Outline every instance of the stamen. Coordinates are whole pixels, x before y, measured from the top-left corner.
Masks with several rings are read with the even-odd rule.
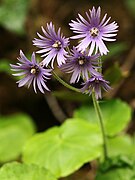
[[[99,32],[99,30],[95,27],[93,27],[90,31],[91,36],[96,37],[98,36]]]
[[[95,78],[95,83],[99,83],[99,78]]]
[[[79,65],[83,65],[86,61],[85,57],[79,57],[78,60]]]
[[[37,72],[35,68],[32,68],[30,71],[31,74],[36,74],[36,72]]]
[[[35,65],[36,66],[32,66],[30,70],[30,73],[33,74],[38,74],[39,72],[39,67]]]
[[[83,65],[84,64],[84,60],[82,59],[79,60],[79,65]]]
[[[61,42],[57,40],[58,41],[54,41],[56,42],[51,46],[55,48],[60,48],[61,46]]]

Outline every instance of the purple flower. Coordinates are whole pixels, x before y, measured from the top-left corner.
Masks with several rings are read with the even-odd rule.
[[[116,22],[113,22],[109,24],[108,23],[111,18],[110,16],[108,19],[106,19],[107,15],[106,13],[101,21],[100,22],[101,9],[102,8],[98,7],[97,12],[94,6],[91,11],[90,9],[88,14],[86,11],[87,20],[86,20],[79,14],[78,13],[79,18],[77,18],[77,21],[72,20],[69,24],[71,26],[71,30],[73,30],[73,32],[79,34],[72,37],[70,38],[75,39],[82,39],[77,47],[78,49],[83,51],[90,46],[89,53],[90,56],[93,52],[97,52],[96,53],[99,51],[101,55],[106,54],[109,52],[105,44],[104,45],[104,41],[114,41],[117,39],[111,38],[117,35],[116,32],[118,31],[117,29],[118,27]]]
[[[108,85],[109,83],[109,82],[105,80],[104,80],[102,76],[94,76],[92,77],[87,81],[84,83],[82,84],[84,85],[83,88],[79,89],[81,90],[81,92],[91,95],[91,94],[94,90],[97,99],[100,98],[102,98],[101,93],[101,88],[102,88],[106,91],[110,90],[112,88]]]
[[[53,68],[54,61],[57,56],[57,62],[59,66],[63,63],[65,63],[67,53],[65,49],[68,46],[69,42],[69,38],[65,38],[61,33],[61,29],[59,28],[57,33],[55,32],[55,28],[51,21],[49,25],[48,23],[47,26],[46,30],[42,27],[41,27],[43,32],[44,36],[43,36],[38,33],[36,34],[38,35],[40,39],[35,38],[33,41],[34,45],[35,45],[39,48],[41,48],[42,49],[36,52],[39,53],[44,54],[40,57],[44,57],[43,64],[47,66],[51,61],[51,67]]]
[[[85,51],[82,53],[79,51],[74,47],[73,48],[72,53],[69,55],[66,61],[66,63],[61,66],[60,67],[61,70],[67,73],[73,73],[71,77],[70,83],[73,83],[78,82],[81,76],[84,80],[88,80],[90,74],[93,75],[101,75],[94,69],[96,68],[100,68],[96,66],[98,66],[98,62],[99,54],[94,55],[92,56],[88,56],[86,51]]]
[[[17,82],[18,83],[18,87],[23,87],[21,86],[27,85],[28,87],[28,89],[33,82],[34,91],[37,93],[37,87],[43,94],[45,88],[48,92],[49,90],[45,83],[47,79],[50,79],[51,71],[50,69],[45,69],[42,65],[42,63],[37,63],[35,58],[35,54],[34,51],[31,57],[31,61],[26,58],[26,57],[20,49],[20,57],[18,58],[19,62],[17,65],[13,65],[13,64],[10,65],[13,71],[18,72],[12,75],[17,76],[23,76],[22,79]]]

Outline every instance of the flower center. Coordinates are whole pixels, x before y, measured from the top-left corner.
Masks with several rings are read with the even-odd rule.
[[[79,57],[78,60],[79,65],[84,65],[86,61],[85,57],[83,56],[84,57]]]
[[[95,78],[95,83],[99,83],[99,78]]]
[[[99,31],[96,27],[92,27],[94,28],[91,28],[90,32],[91,36],[96,37],[98,36],[99,32]]]
[[[31,67],[30,72],[32,74],[38,74],[39,70],[40,69],[36,66],[32,66],[34,67]]]
[[[58,40],[56,40],[54,44],[51,46],[57,49],[61,48],[61,44],[62,45],[60,41]]]

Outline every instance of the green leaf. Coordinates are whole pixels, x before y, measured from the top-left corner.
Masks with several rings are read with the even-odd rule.
[[[14,32],[20,34],[24,33],[24,25],[26,18],[27,12],[28,10],[29,0],[2,0],[0,8],[0,24],[2,25],[9,30]]]
[[[61,127],[54,127],[43,133],[40,133],[32,137],[27,143],[24,148],[23,157],[23,161],[27,163],[32,163],[37,164],[44,167],[48,169],[54,174],[58,177],[62,177],[66,176],[70,174],[79,168],[85,163],[94,159],[100,156],[101,152],[102,138],[100,131],[101,130],[94,125],[95,124],[90,124],[87,122],[79,120],[75,120],[71,119],[65,122]]]
[[[3,166],[0,170],[0,179],[3,180],[56,180],[56,179],[49,171],[44,168],[39,167],[36,165],[31,164],[31,165],[22,164],[15,162],[11,162],[13,163],[8,163]]]
[[[120,157],[119,155],[118,157],[114,157],[111,159],[106,160],[105,162],[101,164],[97,173],[97,175],[95,179],[96,180],[135,180],[135,165],[134,161],[125,156]]]
[[[109,156],[127,155],[133,157],[135,157],[135,147],[133,141],[133,140],[130,136],[126,135],[122,135],[124,136],[117,136],[113,138],[108,138],[108,148]]]
[[[113,85],[111,84],[115,84],[119,83],[119,82],[123,77],[122,72],[118,64],[116,63],[114,64],[106,70],[105,74],[104,75],[105,79],[109,80],[110,84]]]
[[[123,43],[115,43],[108,46],[109,52],[107,56],[103,56],[102,59],[103,61],[113,57],[116,55],[120,55],[120,53],[121,53],[127,49],[128,49],[128,45],[129,44],[125,43],[121,42]]]
[[[122,100],[117,99],[115,100],[111,100],[105,101],[100,103],[100,105],[102,112],[104,123],[107,135],[109,136],[113,136],[117,134],[126,128],[131,118],[131,108],[126,103],[121,101]],[[93,106],[83,106],[76,110],[75,109],[74,116],[76,118],[78,118],[83,120],[88,121],[97,125],[98,127],[99,125],[98,119]]]
[[[24,114],[14,114],[16,115],[8,116],[4,116],[0,117],[0,144],[1,142],[0,151],[0,161],[1,163],[12,160],[18,158],[18,157],[22,151],[23,146],[26,140],[31,136],[32,136],[35,131],[35,127],[30,117]]]

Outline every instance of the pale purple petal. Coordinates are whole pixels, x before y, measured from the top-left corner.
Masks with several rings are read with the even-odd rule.
[[[34,90],[37,94],[37,88],[38,88],[40,92],[44,93],[44,89],[49,90],[46,85],[45,83],[47,79],[50,79],[51,73],[51,69],[45,69],[43,65],[43,62],[39,63],[37,63],[35,55],[35,53],[33,52],[31,57],[31,61],[26,58],[22,51],[20,51],[20,58],[18,58],[21,63],[17,63],[17,65],[10,65],[12,69],[12,70],[16,72],[16,73],[12,75],[17,76],[22,76],[20,80],[18,81],[17,82],[19,87],[25,86],[25,85],[29,88],[32,83],[33,85]]]
[[[61,32],[61,28],[58,28],[58,30],[56,34],[55,28],[52,22],[48,23],[50,24],[47,23],[47,26],[45,30],[43,27],[43,25],[41,28],[44,35],[45,36],[43,36],[38,33],[37,33],[40,39],[35,38],[33,41],[33,44],[39,48],[41,48],[41,50],[37,51],[37,53],[42,54],[41,57],[45,57],[44,60],[44,65],[48,66],[50,62],[51,64],[52,69],[53,67],[54,62],[55,58],[57,61],[58,65],[60,65],[65,62],[65,60],[67,53],[64,49],[69,45],[69,38],[65,38]],[[61,56],[59,54],[59,52],[61,52]],[[60,60],[59,58],[57,57],[60,57]],[[65,58],[61,58],[62,57],[64,57]]]
[[[81,51],[85,51],[88,47],[90,48],[89,53],[89,55],[100,52],[101,55],[105,55],[109,52],[104,42],[102,41],[115,41],[116,39],[110,37],[114,37],[118,34],[116,34],[118,26],[116,22],[115,21],[109,24],[111,17],[107,18],[107,14],[106,13],[100,21],[101,15],[101,9],[102,8],[98,7],[97,11],[94,6],[91,11],[90,9],[88,14],[86,11],[86,15],[88,20],[84,19],[84,18],[82,15],[78,14],[78,16],[80,17],[76,18],[76,21],[72,20],[69,24],[71,28],[70,29],[77,35],[72,36],[71,39],[82,39],[79,41],[79,45],[76,47]]]
[[[87,52],[85,50],[83,53],[78,50],[77,50],[74,46],[72,51],[71,49],[71,53],[68,57],[65,63],[60,66],[60,69],[64,72],[68,73],[72,73],[72,74],[71,78],[70,83],[74,83],[79,81],[79,80],[82,75],[83,80],[88,79],[90,75],[101,75],[94,69],[98,68],[98,64],[99,65],[97,58],[98,59],[100,55],[98,54],[97,54],[93,56],[89,56]]]
[[[112,88],[108,85],[109,83],[109,82],[105,80],[104,80],[102,76],[94,76],[92,77],[84,83],[82,85],[84,86],[79,90],[83,93],[85,93],[91,95],[92,91],[96,92],[95,93],[95,95],[97,99],[102,98],[101,92],[101,88],[102,88],[106,91],[110,90]]]
[[[22,79],[18,81],[17,80],[18,86],[19,87],[21,87],[25,85],[31,78],[31,77],[27,75],[27,76]]]

